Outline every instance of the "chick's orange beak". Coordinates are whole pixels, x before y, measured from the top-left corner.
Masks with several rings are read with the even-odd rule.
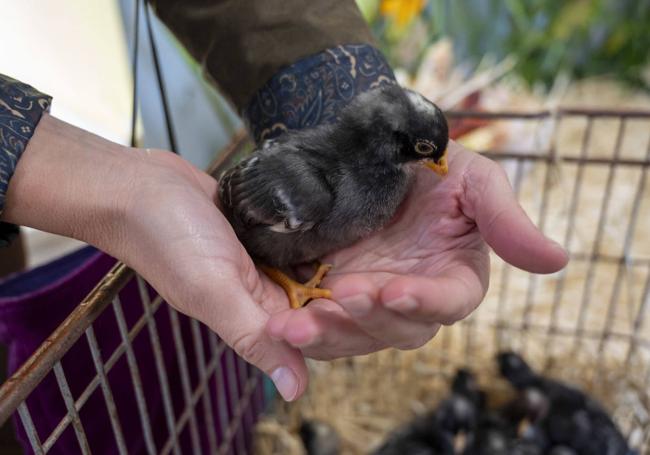
[[[447,153],[446,149],[442,157],[438,161],[428,160],[424,160],[424,165],[443,177],[447,175],[448,172]]]

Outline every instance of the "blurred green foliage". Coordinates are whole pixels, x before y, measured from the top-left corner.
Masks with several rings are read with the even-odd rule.
[[[379,39],[382,49],[394,65],[411,70],[415,69],[425,49],[434,41],[443,36],[452,37],[456,59],[474,66],[487,56],[501,59],[507,56],[514,56],[517,62],[514,70],[529,83],[550,87],[558,75],[565,74],[573,78],[601,75],[608,75],[632,85],[650,90],[649,70],[650,58],[650,0],[428,0],[422,3],[421,12],[412,16],[407,27],[398,26],[396,17],[386,13],[385,2],[396,0],[358,0],[359,5]],[[402,0],[406,6],[411,0]]]

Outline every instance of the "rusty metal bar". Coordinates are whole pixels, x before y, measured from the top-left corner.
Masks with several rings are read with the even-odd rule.
[[[191,416],[194,408],[200,397],[205,387],[206,382],[202,382],[203,387],[197,390],[194,394],[190,396],[189,404],[185,407],[183,411],[175,423],[175,433],[178,437],[182,433],[183,429],[189,420],[191,420]],[[161,451],[161,455],[167,455],[170,451],[174,440],[170,437]]]
[[[63,432],[71,422],[70,416],[66,414],[48,437],[43,444],[45,451],[49,451]],[[80,410],[82,406],[86,403],[99,384],[99,377],[95,376],[78,398],[75,403],[76,410]],[[120,344],[109,358],[105,364],[105,372],[109,372],[126,349],[124,345]],[[142,316],[136,323],[129,334],[129,340],[132,341],[145,325],[147,321],[146,317]],[[152,311],[152,315],[159,308],[162,303],[162,298],[158,295],[151,305]]]
[[[575,330],[571,328],[567,328],[559,326],[551,329],[551,335],[555,335],[565,337],[575,337]],[[528,330],[540,335],[544,335],[548,333],[548,325],[543,323],[531,322],[528,327]],[[602,334],[601,330],[589,329],[584,329],[582,336],[583,340],[599,341]],[[522,330],[521,323],[509,323],[505,322],[501,324],[493,323],[489,323],[486,325],[496,328],[499,326],[503,329],[514,331]],[[632,337],[628,332],[611,331],[610,338],[614,338],[618,340],[629,342]],[[650,348],[650,338],[646,338],[638,337],[638,345],[646,348]],[[465,321],[460,322],[465,324]]]
[[[497,305],[497,321],[502,321],[504,317],[504,311],[509,289],[509,283],[511,268],[511,266],[504,261],[502,261],[502,266],[501,279],[499,291],[499,299]],[[513,190],[518,201],[519,200],[523,178],[523,161],[517,160],[516,163],[515,173],[513,185]],[[505,344],[504,338],[504,334],[502,330],[495,330],[497,349],[502,350]]]
[[[186,407],[184,411],[177,421],[176,424],[176,432],[179,433],[190,418],[191,414],[191,410],[195,407],[201,397],[209,394],[210,392],[208,387],[210,382],[210,378],[213,373],[218,370],[219,362],[219,357],[213,357],[205,369],[205,375],[201,375],[199,383],[191,395],[189,402],[191,406]],[[161,455],[166,455],[171,450],[172,442],[170,437],[161,451]],[[208,430],[214,431],[215,427]],[[209,452],[212,453],[216,453],[216,449],[215,452]]]
[[[235,368],[235,363],[234,358],[235,354],[233,350],[229,350],[225,353],[226,359],[226,364],[225,368],[226,378],[229,395],[232,399],[236,399],[238,409],[234,412],[238,419],[241,416],[236,413],[241,405],[242,397],[244,394],[239,385]],[[235,443],[238,454],[246,453],[245,441],[243,439],[243,435],[236,433]]]
[[[18,407],[18,412],[22,423],[25,428],[32,449],[36,455],[44,455],[45,452],[41,444],[39,436],[27,407],[26,402],[22,402]]]
[[[67,409],[68,414],[71,418],[73,427],[75,433],[83,455],[90,455],[91,451],[86,437],[84,428],[75,405],[73,397],[68,385],[62,366],[60,362],[56,362],[53,367],[57,383]]]
[[[247,142],[248,135],[245,129],[240,129],[234,135],[229,143],[208,167],[206,172],[216,178],[218,178],[221,171],[227,169],[230,165],[232,160]]]
[[[641,329],[644,320],[647,314],[648,307],[650,307],[650,265],[648,268],[644,289],[641,298],[641,302],[634,321],[632,339],[629,346],[626,358],[626,366],[629,367],[633,355],[636,351],[638,347]]]
[[[626,110],[606,109],[576,108],[565,107],[552,110],[524,111],[496,111],[498,112],[464,110],[452,111],[446,111],[445,116],[451,119],[458,119],[469,118],[476,119],[497,120],[501,119],[508,120],[531,120],[549,117],[554,115],[565,116],[607,117],[626,118],[650,118],[650,111],[646,110],[634,110],[630,109]]]
[[[216,403],[218,410],[219,426],[224,432],[228,425],[228,418],[227,399],[223,377],[220,370],[215,371]],[[217,339],[215,332],[209,332],[209,341],[212,355],[214,360],[219,363],[221,362],[221,357],[225,350],[225,344]]]
[[[563,245],[569,252],[575,230],[575,223],[584,175],[585,167],[584,162],[580,162],[577,167],[575,180],[568,210],[568,220]],[[551,351],[552,344],[550,338],[551,328],[556,327],[559,310],[568,271],[565,268],[560,274],[556,282],[555,286],[548,333],[544,345],[545,352],[548,360],[548,355]],[[587,159],[589,152],[593,122],[593,118],[588,118],[586,126],[582,136],[580,157],[583,161]]]
[[[477,151],[482,155],[495,161],[509,160],[530,161],[536,162],[541,161],[551,162],[553,161],[571,163],[608,166],[615,165],[621,166],[646,167],[650,166],[650,160],[632,159],[618,157],[614,158],[594,157],[584,158],[580,156],[567,155],[552,157],[549,150],[543,153],[532,153],[523,151],[519,152],[515,150],[499,151],[497,150],[488,149]]]
[[[206,361],[201,328],[197,320],[192,318],[190,321],[197,366],[201,379],[206,378],[209,383],[210,374],[206,370]],[[214,454],[217,450],[216,436],[215,433],[216,429],[211,397],[209,388],[203,395],[203,401],[202,399],[204,417],[206,424],[208,441],[210,453]],[[211,363],[216,363],[216,359],[212,359]]]
[[[132,271],[123,264],[117,263],[97,285],[94,289],[71,313],[39,347],[35,352],[0,388],[0,425],[4,424],[17,407],[41,381],[45,376],[79,338],[90,324],[98,317],[111,300],[128,281],[132,276]]]
[[[237,367],[236,371],[238,372],[237,375],[240,379],[239,383],[241,387],[245,389],[246,384],[241,385],[241,379],[252,378],[248,372],[247,363],[242,357],[236,356],[235,360]],[[249,428],[253,428],[254,418],[252,414],[253,405],[253,401],[251,400],[246,407],[243,416],[244,424]],[[244,445],[247,452],[251,450],[251,445],[249,440],[244,439]]]
[[[121,307],[121,303],[119,297],[115,297],[113,301],[113,308],[121,338],[125,349],[127,362],[136,398],[136,403],[138,410],[148,455],[155,455],[156,449],[145,399],[139,369],[128,332],[126,321]],[[144,316],[140,320],[145,321]]]
[[[176,351],[176,354],[179,365],[181,380],[181,387],[185,402],[186,409],[189,413],[190,435],[193,453],[196,455],[200,455],[201,451],[196,415],[194,409],[191,398],[189,371],[187,361],[187,357],[182,337],[178,315],[175,309],[169,307],[169,314],[172,330],[172,334]]]
[[[174,423],[175,420],[168,379],[154,315],[151,313],[150,300],[146,283],[140,276],[136,276],[141,301],[147,320],[147,326],[154,355],[155,364],[162,393],[163,405],[167,427],[173,442],[174,455],[180,455],[180,449]]]
[[[90,347],[91,353],[97,374],[99,378],[104,399],[107,409],[118,449],[120,455],[126,455],[127,451],[122,430],[112,392],[102,360],[99,346],[91,324],[86,331],[86,336]]]
[[[551,137],[552,142],[549,155],[550,160],[545,162],[543,190],[540,205],[538,219],[538,229],[543,233],[545,233],[548,208],[548,202],[550,195],[551,180],[553,167],[557,165],[556,136],[558,127],[559,119],[555,117],[550,117],[553,123]],[[529,323],[536,293],[539,278],[537,274],[529,274],[528,285],[525,304],[522,317],[524,331]],[[523,337],[521,350],[524,354],[527,350],[527,345],[528,337]]]
[[[589,263],[583,289],[583,291],[575,333],[574,352],[581,346],[581,335],[584,331],[591,302],[592,284],[595,274],[597,261],[593,260]],[[614,180],[616,171],[616,167],[611,167],[608,171],[600,210],[596,235],[591,252],[594,255],[600,254],[601,245],[604,232],[605,222],[608,216],[611,197],[611,190]],[[614,158],[619,158],[626,124],[624,119],[621,119],[617,133],[614,154]]]
[[[603,254],[596,254],[594,255],[586,253],[577,253],[571,252],[570,257],[571,261],[582,261],[582,262],[594,260],[598,262],[612,264],[617,264],[624,262],[629,267],[645,267],[650,265],[650,259],[636,258],[631,257],[625,258],[618,256],[614,256]]]
[[[248,379],[246,385],[238,403],[238,405],[233,414],[233,417],[230,422],[231,422],[226,431],[226,436],[220,445],[218,453],[221,455],[227,455],[231,440],[239,433],[238,430],[241,423],[241,417],[250,400],[251,395],[254,390],[259,377],[253,377]]]
[[[627,228],[625,234],[623,249],[621,259],[617,267],[616,276],[605,319],[606,323],[604,328],[599,346],[599,360],[602,358],[610,331],[610,326],[609,321],[613,320],[618,302],[623,276],[626,269],[625,259],[629,257],[633,239],[635,234],[642,197],[646,187],[647,173],[647,167],[641,170],[641,175],[637,184],[637,190],[634,196],[633,203]],[[646,158],[650,159],[650,144],[649,142],[646,153]]]

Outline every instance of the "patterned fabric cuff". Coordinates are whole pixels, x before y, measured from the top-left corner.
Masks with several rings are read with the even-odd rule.
[[[0,215],[4,206],[5,198],[9,183],[17,164],[43,113],[49,109],[52,98],[39,92],[30,86],[0,74]],[[0,247],[8,245],[11,240],[16,234],[18,230],[16,226],[0,222]]]
[[[286,130],[308,128],[324,123],[333,123],[342,107],[358,94],[382,84],[395,84],[395,78],[392,70],[380,51],[367,44],[349,44],[335,47],[305,58],[279,71],[255,94],[243,113],[251,133],[257,143],[276,137]]]

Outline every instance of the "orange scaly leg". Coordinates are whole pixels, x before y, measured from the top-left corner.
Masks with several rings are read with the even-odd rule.
[[[323,278],[332,267],[330,264],[320,264],[314,276],[304,284],[298,283],[279,270],[265,265],[260,265],[260,267],[270,278],[284,289],[289,299],[291,308],[295,309],[300,308],[312,299],[319,298],[331,298],[331,291],[328,289],[322,289],[317,287],[321,282]]]

